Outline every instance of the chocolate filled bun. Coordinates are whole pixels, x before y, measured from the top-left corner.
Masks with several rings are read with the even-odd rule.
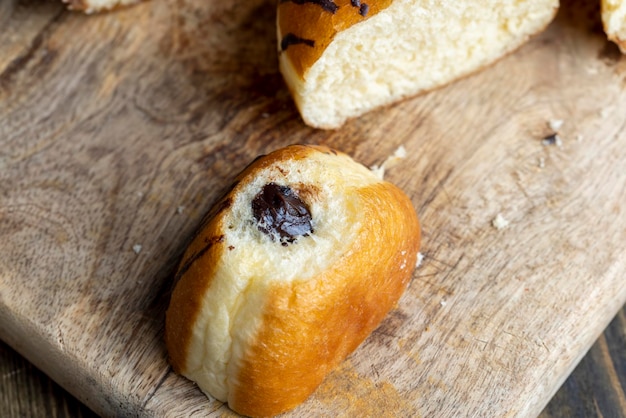
[[[559,0],[469,0],[447,1],[401,0],[282,0],[278,2],[277,28],[280,69],[305,123],[317,128],[338,128],[349,118],[359,116],[371,110],[438,87],[485,67],[526,42],[530,36],[543,30],[554,17],[559,6]]]
[[[420,245],[420,230],[416,213],[409,198],[397,187],[383,180],[344,154],[324,147],[299,145],[284,148],[257,159],[238,176],[232,189],[211,210],[184,255],[179,267],[178,278],[166,317],[166,341],[171,363],[175,371],[194,381],[207,394],[228,404],[232,410],[247,416],[272,416],[293,408],[305,400],[331,371],[369,335],[398,301],[411,277]]]

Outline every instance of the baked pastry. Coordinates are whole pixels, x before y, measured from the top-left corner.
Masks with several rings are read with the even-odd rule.
[[[605,32],[607,35],[608,39],[616,43],[620,49],[622,53],[626,54],[626,1],[622,0],[601,0],[601,16]]]
[[[137,3],[142,0],[61,0],[65,3],[67,3],[70,9],[82,11],[89,14],[113,9],[117,7],[125,6]]]
[[[292,408],[304,401],[331,371],[369,335],[398,300],[410,280],[416,261],[420,239],[418,219],[410,200],[399,188],[381,179],[343,153],[319,146],[289,146],[257,159],[238,176],[232,189],[211,210],[183,257],[166,317],[166,341],[171,363],[175,371],[196,382],[203,392],[228,404],[235,411],[246,416],[272,416]]]
[[[278,4],[277,27],[280,69],[305,123],[317,128],[337,128],[347,119],[361,115],[373,109],[443,85],[486,66],[519,46],[548,25],[555,15],[559,5],[558,0],[465,0],[449,2],[416,0],[282,0]]]

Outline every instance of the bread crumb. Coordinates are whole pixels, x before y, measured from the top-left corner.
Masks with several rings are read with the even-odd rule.
[[[447,301],[444,299],[443,298],[440,302],[440,304],[443,308],[444,307],[447,305]]]
[[[382,180],[384,179],[384,175],[387,168],[391,168],[399,161],[407,157],[407,152],[404,146],[400,145],[395,151],[393,155],[389,156],[380,166],[376,165],[371,166],[370,169],[374,174]]]
[[[421,266],[424,258],[424,255],[420,252],[419,251],[417,255],[416,266],[414,267],[419,268]]]
[[[176,210],[177,214],[182,214],[185,208],[185,207],[181,205],[182,206],[178,206]]]
[[[599,113],[600,117],[604,119],[608,117],[610,112],[610,109],[608,108],[602,108]]]
[[[555,145],[559,147],[562,147],[562,141],[559,135],[555,133],[556,134],[549,135],[543,138],[542,140],[542,144],[546,146],[551,145]]]
[[[393,155],[392,158],[398,159],[402,159],[406,158],[407,154],[407,152],[404,146],[402,145],[400,145],[396,150]]]
[[[496,216],[492,221],[492,226],[499,230],[507,228],[509,226],[510,222],[506,219],[500,213],[496,215]]]
[[[557,132],[563,126],[564,122],[563,120],[559,119],[553,119],[555,120],[550,120],[548,123],[549,128],[553,131]]]
[[[142,245],[138,244],[135,244],[132,248],[135,253],[138,254],[142,251]]]
[[[403,257],[402,262],[400,266],[400,269],[403,270],[406,268],[406,262],[407,260],[405,256],[406,256],[406,250],[403,250],[401,253],[401,254]]]

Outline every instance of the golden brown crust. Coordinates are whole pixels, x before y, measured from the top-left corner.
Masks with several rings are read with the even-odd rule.
[[[350,0],[342,0],[321,2],[291,1],[282,0],[279,4],[277,20],[280,46],[280,53],[287,54],[297,74],[302,78],[306,72],[321,56],[336,34],[350,27],[375,15],[390,5],[393,0],[374,0],[353,3],[361,5],[355,7]],[[366,12],[361,11],[363,7],[367,8]],[[325,7],[325,3],[331,5]]]
[[[241,370],[236,388],[230,402],[235,410],[246,415],[270,416],[291,409],[305,400],[332,370],[370,334],[394,305],[406,288],[415,265],[420,241],[419,226],[411,203],[404,193],[389,183],[380,183],[358,191],[362,200],[365,218],[372,221],[364,225],[356,247],[329,270],[310,280],[274,285],[263,318],[263,326]]]
[[[178,282],[172,294],[169,307],[166,316],[166,331],[165,338],[170,362],[175,372],[182,373],[185,369],[185,361],[190,344],[193,329],[192,325],[200,311],[204,295],[209,287],[215,271],[215,260],[219,259],[224,248],[221,238],[221,222],[209,222],[187,249],[179,266],[177,276]],[[216,207],[220,207],[219,203]]]

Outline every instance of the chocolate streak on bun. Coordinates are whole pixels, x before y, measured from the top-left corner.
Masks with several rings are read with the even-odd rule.
[[[201,248],[198,252],[194,254],[188,259],[180,266],[175,279],[177,281],[180,277],[186,273],[193,264],[195,262],[206,254],[214,244],[222,243],[224,239],[224,235],[220,235],[209,239],[205,239],[205,246]]]
[[[297,36],[292,33],[288,33],[281,39],[281,51],[285,51],[290,45],[304,44],[314,48],[316,42],[313,40],[301,38]]]

